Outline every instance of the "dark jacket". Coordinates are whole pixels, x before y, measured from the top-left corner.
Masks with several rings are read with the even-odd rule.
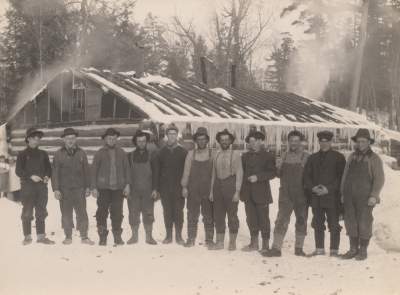
[[[92,166],[91,178],[91,182],[92,188],[101,189],[113,189],[110,185],[111,158],[109,153],[110,147],[105,146],[95,153]],[[116,146],[115,148],[116,164],[117,184],[115,189],[124,189],[126,185],[130,183],[130,171],[128,159],[127,155],[123,149]]]
[[[16,175],[23,181],[28,181],[32,175],[36,175],[42,178],[46,176],[51,178],[51,166],[48,155],[46,152],[38,148],[33,149],[29,147],[20,152],[17,157],[16,166]]]
[[[88,162],[86,154],[81,148],[77,147],[69,153],[64,146],[55,153],[53,161],[52,178],[52,186],[54,191],[56,190],[76,188],[81,188],[85,189],[90,188],[90,171]]]
[[[272,203],[272,197],[269,180],[273,179],[276,175],[275,159],[274,155],[264,150],[257,152],[251,151],[247,152],[242,155],[243,179],[241,190],[241,201],[247,201],[251,199],[255,202],[261,204],[267,204]],[[248,180],[248,176],[256,175],[259,181],[252,183]]]
[[[320,151],[311,155],[307,160],[304,171],[304,187],[308,195],[311,199],[311,206],[314,207],[320,206],[324,208],[332,208],[340,204],[340,188],[341,180],[346,161],[344,156],[340,153],[334,150],[330,150],[325,152]],[[311,192],[312,188],[318,185],[323,185],[328,189],[328,194],[320,197],[315,195]]]
[[[161,195],[170,193],[180,195],[182,190],[181,183],[187,151],[182,147],[178,145],[177,147],[171,148],[167,146],[162,147],[159,151],[157,156],[158,166],[158,177],[156,177],[156,184],[155,186],[158,192],[159,191]]]

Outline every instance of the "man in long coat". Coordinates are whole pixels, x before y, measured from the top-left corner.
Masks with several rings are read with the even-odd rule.
[[[185,203],[185,200],[182,195],[182,190],[181,181],[183,173],[185,160],[187,152],[183,147],[178,144],[178,137],[179,129],[173,124],[171,124],[166,128],[167,142],[160,150],[157,157],[159,170],[156,187],[161,197],[166,231],[166,236],[163,242],[165,244],[172,243],[172,236],[173,226],[175,226],[175,242],[183,245],[182,231],[184,218],[183,212]]]
[[[350,240],[350,250],[342,256],[345,259],[350,259],[356,257],[357,260],[365,260],[367,257],[367,250],[372,233],[373,221],[373,209],[375,205],[380,203],[380,193],[383,187],[385,179],[382,161],[378,155],[372,151],[370,145],[375,143],[367,129],[360,129],[352,139],[356,144],[356,151],[350,155],[347,161],[342,181],[341,189],[342,193],[342,200],[344,204],[345,211],[344,218],[346,230]]]
[[[279,200],[279,209],[275,223],[273,243],[271,249],[262,255],[269,257],[280,257],[283,243],[290,221],[293,211],[296,217],[295,230],[295,256],[305,256],[303,249],[304,242],[307,232],[308,204],[307,196],[304,191],[303,180],[303,175],[305,164],[310,155],[302,149],[302,142],[304,138],[303,134],[296,129],[288,133],[288,151],[282,154],[282,158],[277,161],[277,174],[280,179]]]
[[[92,166],[92,194],[97,200],[97,207],[96,216],[99,239],[99,245],[104,246],[107,244],[107,238],[108,234],[107,225],[107,219],[110,211],[113,236],[115,245],[123,245],[122,234],[123,207],[124,197],[128,196],[130,192],[130,170],[127,155],[124,150],[116,145],[120,133],[116,130],[112,128],[108,128],[102,137],[105,143],[103,147],[95,153]]]
[[[206,128],[202,127],[199,127],[193,136],[196,147],[187,154],[186,158],[184,171],[181,183],[183,188],[182,194],[187,200],[188,239],[184,246],[189,247],[194,246],[197,233],[198,222],[200,211],[203,218],[205,233],[205,245],[209,246],[213,244],[214,230],[213,204],[209,199],[211,185],[212,169],[212,152],[210,148],[208,148],[209,136]]]
[[[53,161],[52,178],[52,185],[55,197],[60,202],[60,206],[62,218],[62,228],[64,229],[65,237],[63,244],[68,245],[72,243],[73,215],[74,210],[77,217],[82,244],[92,245],[94,244],[88,237],[88,216],[86,208],[86,199],[90,194],[90,171],[86,153],[76,144],[78,132],[72,128],[66,128],[61,136],[64,141],[64,146],[59,149],[55,154]]]
[[[269,246],[270,232],[269,206],[272,202],[272,195],[269,181],[276,176],[275,156],[265,150],[262,145],[266,135],[259,131],[251,131],[248,135],[245,140],[249,147],[249,151],[242,155],[243,177],[243,181],[241,189],[241,199],[245,204],[246,218],[250,233],[251,239],[250,244],[244,247],[242,251],[257,251],[259,248],[259,233],[261,233],[262,241],[262,251],[267,251]]]
[[[312,226],[314,230],[316,250],[310,256],[325,255],[325,222],[327,221],[330,234],[330,256],[337,256],[340,242],[340,237],[341,227],[339,223],[340,193],[340,184],[346,160],[342,154],[332,149],[332,143],[333,133],[329,131],[322,131],[317,134],[320,146],[320,150],[310,156],[306,164],[304,172],[304,186],[311,198],[311,204],[313,215]]]

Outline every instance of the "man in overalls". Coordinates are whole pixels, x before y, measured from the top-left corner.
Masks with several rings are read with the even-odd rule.
[[[155,159],[155,153],[148,150],[147,145],[150,139],[150,134],[141,130],[138,130],[133,137],[132,141],[136,148],[133,152],[129,153],[128,156],[130,166],[131,184],[131,192],[128,198],[129,221],[132,231],[132,236],[127,242],[127,244],[134,244],[138,242],[139,237],[138,233],[141,215],[142,215],[143,223],[146,235],[146,244],[155,245],[158,243],[152,238],[152,233],[154,218],[154,203],[158,196],[158,195],[155,189],[155,182],[154,178],[157,173],[157,162]]]
[[[163,210],[164,220],[166,231],[166,236],[162,243],[167,244],[172,243],[172,236],[173,226],[175,226],[175,239],[176,243],[183,245],[184,241],[182,237],[182,232],[184,216],[183,209],[184,211],[185,200],[182,195],[182,188],[181,183],[187,151],[183,147],[178,144],[178,135],[179,131],[175,124],[171,124],[166,128],[167,142],[160,150],[157,157],[159,170],[156,180],[158,180],[156,186],[158,192],[160,193]]]
[[[186,157],[184,171],[181,183],[182,185],[182,193],[183,197],[187,198],[188,239],[184,246],[187,247],[191,247],[195,245],[195,241],[197,234],[198,221],[201,209],[201,215],[203,216],[203,220],[205,232],[205,245],[209,246],[213,244],[214,230],[213,205],[209,198],[211,185],[212,167],[212,156],[211,149],[207,148],[209,137],[206,127],[199,127],[193,137],[196,147],[188,153]]]
[[[54,242],[46,237],[45,228],[45,220],[48,215],[47,209],[48,197],[48,181],[51,176],[51,166],[48,155],[45,151],[39,149],[40,139],[44,136],[43,132],[34,128],[27,129],[25,140],[27,147],[22,151],[18,155],[16,163],[16,175],[21,179],[21,190],[22,212],[21,217],[24,236],[23,245],[27,245],[32,243],[31,230],[31,223],[33,219],[33,212],[35,209],[35,217],[37,238],[37,242],[48,245],[54,244]]]
[[[341,185],[342,197],[345,212],[344,217],[346,230],[350,240],[350,250],[341,257],[345,259],[351,259],[355,257],[358,261],[367,259],[367,250],[372,233],[373,221],[373,216],[372,212],[375,205],[380,203],[380,193],[383,187],[385,179],[382,161],[378,155],[372,151],[370,145],[374,143],[374,139],[372,139],[367,129],[359,129],[355,136],[351,138],[356,144],[356,151],[350,155],[347,161]]]
[[[272,202],[272,195],[269,181],[276,176],[275,158],[274,155],[266,151],[263,147],[263,143],[265,136],[261,131],[251,131],[245,139],[246,142],[249,146],[249,151],[242,155],[243,177],[243,181],[241,189],[241,201],[245,202],[246,219],[250,234],[251,239],[250,244],[241,249],[244,251],[258,251],[259,247],[259,235],[261,232],[262,242],[262,251],[267,251],[269,247],[270,231],[269,206]]]
[[[225,231],[226,225],[225,220],[228,216],[229,238],[229,246],[228,250],[232,251],[236,249],[236,240],[239,228],[238,209],[238,203],[240,199],[240,193],[243,176],[242,164],[240,152],[231,148],[235,138],[227,129],[217,133],[216,138],[221,148],[215,156],[213,163],[213,172],[210,199],[214,204],[214,217],[216,229],[216,244],[209,247],[210,250],[219,250],[224,249]]]
[[[314,230],[315,240],[315,251],[309,256],[325,255],[325,222],[327,221],[330,234],[330,256],[338,256],[338,250],[340,243],[340,237],[341,227],[339,223],[340,205],[340,185],[346,160],[342,154],[332,149],[332,143],[333,133],[329,131],[322,131],[317,134],[319,140],[320,150],[309,157],[304,170],[304,186],[311,199],[311,203],[313,215],[312,226]]]
[[[291,216],[294,210],[296,219],[295,228],[295,250],[294,254],[297,256],[305,256],[303,249],[304,242],[307,232],[308,202],[303,186],[303,171],[308,158],[309,154],[303,150],[302,146],[303,134],[296,129],[288,133],[288,151],[282,155],[282,158],[277,161],[277,174],[280,179],[279,202],[279,209],[275,223],[273,244],[270,250],[261,254],[267,257],[280,257],[283,243],[290,221]]]

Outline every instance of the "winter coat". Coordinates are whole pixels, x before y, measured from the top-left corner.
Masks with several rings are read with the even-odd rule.
[[[334,150],[330,150],[326,152],[320,151],[311,155],[308,159],[305,166],[303,178],[304,183],[304,187],[311,199],[311,206],[314,207],[333,208],[340,205],[340,186],[344,168],[346,161],[344,156],[340,153]],[[311,192],[312,188],[319,185],[323,185],[328,189],[328,194],[321,196],[316,195]]]
[[[242,155],[243,179],[240,196],[242,201],[247,201],[251,199],[256,203],[261,204],[267,204],[272,203],[272,195],[269,181],[276,176],[275,156],[264,150],[258,151],[260,152],[248,151]],[[252,183],[248,180],[248,176],[257,175],[257,182]]]
[[[44,151],[38,148],[33,149],[29,147],[20,152],[17,157],[16,166],[16,175],[20,178],[22,182],[25,181],[29,181],[32,175],[36,175],[42,178],[46,177],[51,177],[51,166],[48,154]]]
[[[53,161],[52,178],[52,186],[54,191],[57,190],[64,189],[81,188],[85,189],[90,188],[90,170],[87,157],[85,152],[81,148],[77,147],[69,153],[64,146],[55,153]]]

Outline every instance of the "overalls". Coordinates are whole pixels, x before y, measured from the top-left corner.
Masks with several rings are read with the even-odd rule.
[[[344,218],[347,234],[351,237],[357,237],[361,239],[369,240],[371,238],[372,234],[373,214],[372,216],[373,206],[368,206],[368,199],[369,199],[372,187],[372,180],[369,169],[368,159],[364,159],[368,155],[364,155],[360,160],[352,159],[346,177],[344,185],[344,205],[345,211]]]
[[[236,191],[236,176],[232,170],[233,155],[233,151],[231,151],[230,160],[230,167],[231,175],[224,179],[219,179],[217,174],[214,181],[213,193],[214,201],[214,217],[216,229],[216,234],[224,234],[226,226],[225,220],[227,214],[228,217],[228,225],[230,234],[237,234],[239,227],[239,220],[237,215],[238,209],[238,202],[233,202],[233,197]],[[215,163],[217,163],[219,153],[216,158]]]
[[[190,173],[188,187],[189,194],[187,202],[188,234],[188,239],[195,239],[197,235],[197,226],[201,207],[201,213],[203,217],[204,229],[205,227],[206,242],[210,242],[213,241],[214,231],[213,204],[209,199],[211,184],[212,170],[213,166],[212,159],[211,150],[209,150],[209,160],[203,161],[195,160],[196,154],[196,148],[193,152],[193,158]]]
[[[292,212],[294,211],[296,218],[295,231],[295,248],[303,248],[305,237],[307,233],[307,228],[308,206],[303,187],[303,173],[304,167],[303,162],[305,154],[303,152],[298,162],[292,163],[286,162],[286,156],[283,160],[281,168],[279,196],[279,208],[277,218],[275,223],[273,248],[277,249],[281,249],[283,244],[284,238],[288,229]]]

